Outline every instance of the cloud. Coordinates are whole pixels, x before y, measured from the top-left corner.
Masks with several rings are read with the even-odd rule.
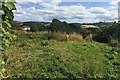
[[[30,2],[33,3],[43,2],[43,0],[16,0],[17,3],[24,3],[22,4]]]
[[[40,5],[48,9],[55,9],[59,4],[60,2],[61,4],[61,0],[52,0],[52,1],[48,3],[49,2],[41,2]]]
[[[120,0],[113,0],[109,3],[112,5],[118,5],[118,3]]]
[[[63,2],[106,2],[115,1],[117,0],[60,0]],[[41,2],[51,2],[53,0],[17,0],[17,2],[34,2],[32,3]],[[54,2],[59,2],[59,0],[54,0]]]
[[[101,7],[92,7],[88,10],[93,13],[100,14],[107,12],[107,10]]]
[[[113,5],[107,8],[99,7],[92,7],[86,8],[86,6],[79,5],[63,6],[59,6],[59,4],[60,4],[62,0],[53,0],[49,2],[46,2],[42,0],[38,0],[37,2],[37,0],[33,1],[34,0],[28,0],[34,3],[38,3],[37,5],[38,7],[41,6],[45,8],[40,9],[33,6],[26,8],[22,6],[22,5],[18,3],[16,6],[17,6],[17,11],[14,11],[15,16],[15,20],[22,21],[45,21],[49,22],[47,21],[52,21],[53,18],[55,18],[59,19],[63,21],[72,22],[89,22],[108,21],[112,21],[117,20],[117,16],[118,16],[116,8],[117,7]],[[43,1],[44,2],[39,2],[39,1]],[[26,5],[29,3],[25,3]],[[21,0],[23,1],[25,0]]]

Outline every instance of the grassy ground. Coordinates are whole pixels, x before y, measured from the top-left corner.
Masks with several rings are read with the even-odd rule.
[[[100,78],[112,76],[108,71],[112,72],[114,72],[110,70],[114,67],[109,66],[111,65],[109,62],[110,58],[113,62],[114,60],[114,56],[110,54],[114,54],[116,52],[112,51],[112,47],[108,46],[105,44],[100,43],[96,42],[88,42],[84,41],[80,42],[63,41],[49,40],[45,37],[46,32],[34,32],[36,33],[29,32],[17,31],[16,34],[18,37],[18,39],[14,42],[12,44],[8,49],[4,52],[7,58],[6,66],[6,74],[11,76],[13,77],[17,77],[36,78],[80,78],[84,77],[91,78]]]

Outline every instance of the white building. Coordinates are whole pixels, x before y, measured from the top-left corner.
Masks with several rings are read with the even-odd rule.
[[[23,25],[22,30],[29,31],[30,31],[30,27],[28,26],[24,26]]]
[[[22,30],[29,31],[30,31],[30,26],[24,25],[25,24],[20,24],[22,28]]]

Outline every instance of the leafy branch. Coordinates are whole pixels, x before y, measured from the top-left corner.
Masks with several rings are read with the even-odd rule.
[[[3,1],[1,1],[0,4],[1,11],[0,16],[1,16],[0,23],[0,37],[2,40],[2,42],[0,44],[0,51],[5,51],[7,46],[8,48],[9,46],[10,45],[12,41],[16,39],[16,36],[12,34],[11,33],[11,27],[12,27],[10,23],[10,21],[12,21],[14,17],[14,15],[12,11],[15,10],[16,10],[15,3],[16,3],[15,0],[6,0],[8,1],[5,0]],[[1,78],[6,78],[9,76],[4,74],[6,71],[4,67],[4,66],[6,62],[5,55],[6,54],[2,53],[2,58],[0,58],[0,61],[2,65],[1,66],[2,68],[0,72]]]

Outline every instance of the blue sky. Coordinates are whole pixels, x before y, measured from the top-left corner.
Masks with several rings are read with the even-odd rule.
[[[15,11],[14,12],[15,17],[14,20],[20,21],[24,22],[22,21],[32,21],[47,22],[51,22],[53,18],[56,18],[62,20],[60,21],[65,21],[71,23],[75,22],[76,23],[91,22],[91,23],[95,22],[104,21],[117,21],[118,12],[116,11],[118,10],[117,7],[118,7],[117,4],[117,0],[106,2],[80,2],[82,1],[78,2],[62,2],[62,0],[49,0],[48,2],[41,0],[37,0],[31,1],[33,0],[28,0],[27,2],[24,0],[23,1],[21,0],[22,2],[17,1],[18,3],[16,4],[17,10]]]

